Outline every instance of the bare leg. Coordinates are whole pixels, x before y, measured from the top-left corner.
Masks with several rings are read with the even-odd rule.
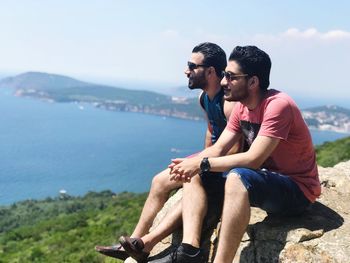
[[[182,205],[181,200],[179,200],[174,209],[173,209],[161,220],[160,224],[149,233],[142,237],[145,246],[143,250],[143,251],[148,252],[150,252],[156,244],[169,235],[175,231],[181,225],[182,221]]]
[[[237,174],[231,173],[228,177],[225,186],[225,195],[221,227],[217,252],[214,263],[232,263],[234,257],[250,219],[250,205],[247,191]]]
[[[171,191],[182,186],[182,182],[170,181],[170,169],[167,169],[156,175],[153,179],[150,191],[143,208],[141,215],[137,224],[131,236],[134,237],[141,237],[148,233],[153,221],[157,214],[163,206],[168,199]]]
[[[200,247],[200,242],[203,220],[206,214],[207,210],[207,197],[204,189],[202,185],[200,177],[197,175],[192,178],[190,183],[183,183],[183,192],[182,205],[183,209],[182,213],[183,219],[183,243],[190,244],[195,247]]]

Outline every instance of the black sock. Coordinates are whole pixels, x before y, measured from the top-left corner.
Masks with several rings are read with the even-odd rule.
[[[181,245],[183,248],[185,253],[189,255],[194,255],[198,254],[198,253],[200,250],[200,248],[198,248],[186,243],[181,243]]]

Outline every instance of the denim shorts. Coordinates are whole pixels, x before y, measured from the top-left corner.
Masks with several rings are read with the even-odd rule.
[[[214,188],[215,191],[221,190],[224,191],[224,185],[223,181],[230,173],[234,173],[238,175],[248,192],[249,196],[250,205],[254,207],[258,207],[270,214],[274,214],[282,216],[297,215],[305,211],[311,204],[311,203],[305,196],[298,186],[290,177],[266,170],[267,169],[256,170],[245,168],[235,168],[230,171],[223,173],[210,173],[223,179],[212,179],[208,180],[205,178],[203,184],[204,187]]]
[[[211,212],[209,213],[218,215],[219,218],[221,214],[224,198],[224,193],[226,178],[226,174],[225,174],[221,172],[206,172],[201,174],[200,175],[200,179],[201,177],[202,184],[206,192],[208,199],[208,208]]]
[[[201,181],[206,192],[209,196],[213,196],[219,198],[221,197],[223,200],[224,195],[224,191],[226,179],[228,173],[216,172],[209,172],[211,171],[200,174]]]

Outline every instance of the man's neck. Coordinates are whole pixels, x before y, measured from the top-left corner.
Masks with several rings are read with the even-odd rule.
[[[250,94],[246,101],[242,101],[241,103],[245,105],[249,110],[254,110],[261,102],[264,98],[267,91],[261,91],[259,88],[259,91],[255,94]]]
[[[220,93],[221,87],[218,83],[218,85],[209,85],[205,90],[204,88],[204,92],[206,92],[210,100],[213,100],[216,95],[217,95],[219,91]]]

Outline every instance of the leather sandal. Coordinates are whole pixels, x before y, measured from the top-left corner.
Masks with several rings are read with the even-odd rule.
[[[117,244],[109,246],[96,246],[95,249],[98,252],[104,255],[115,258],[119,259],[124,260],[129,257],[128,253],[126,252],[120,243]]]
[[[147,262],[147,259],[149,255],[149,253],[143,251],[144,247],[144,244],[141,238],[132,238],[125,236],[121,236],[123,237],[120,237],[119,241],[122,246],[129,255],[131,257],[137,261],[138,263],[142,263]]]

